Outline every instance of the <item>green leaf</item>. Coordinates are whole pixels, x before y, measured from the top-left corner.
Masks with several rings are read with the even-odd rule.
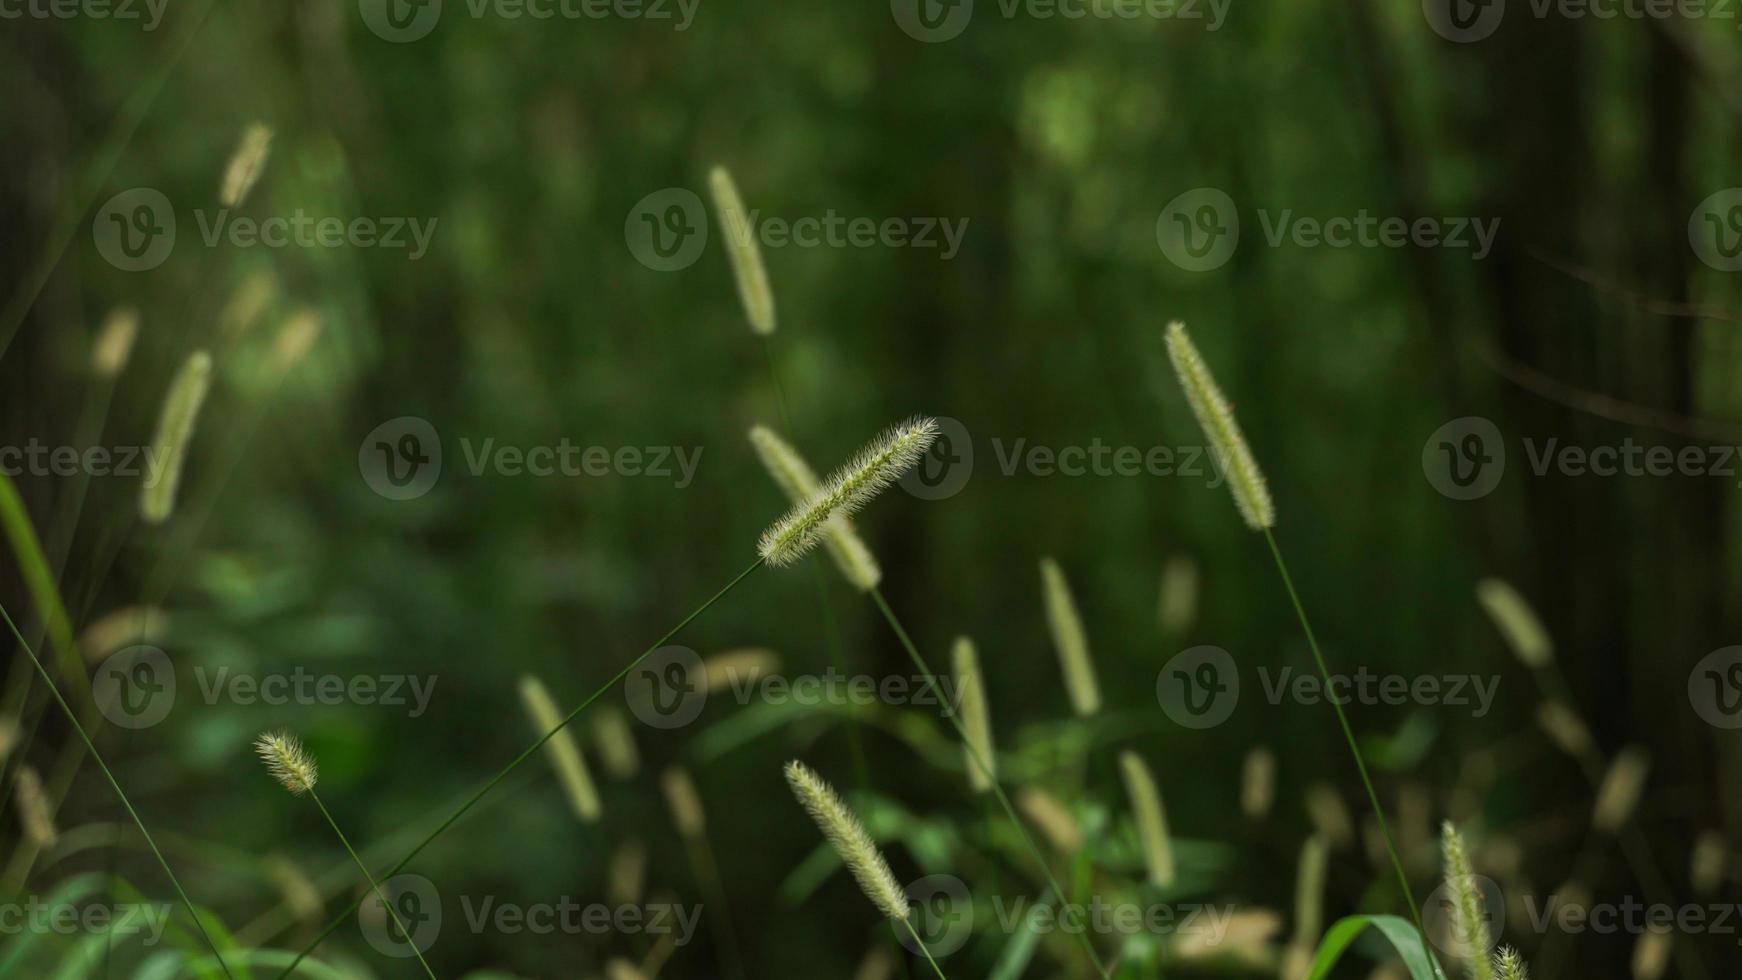
[[[1409,920],[1389,915],[1356,915],[1343,918],[1331,926],[1322,939],[1307,980],[1322,980],[1340,960],[1342,955],[1358,936],[1370,926],[1379,931],[1393,946],[1409,971],[1412,980],[1444,980],[1444,975],[1427,959],[1420,934]]]

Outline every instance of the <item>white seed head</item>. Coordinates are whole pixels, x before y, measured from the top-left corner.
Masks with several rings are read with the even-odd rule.
[[[58,832],[55,824],[53,811],[39,773],[32,766],[22,766],[16,773],[15,798],[21,828],[26,839],[39,848],[51,846],[58,840]]]
[[[977,793],[988,791],[995,785],[997,765],[991,730],[988,703],[976,650],[971,640],[966,636],[957,638],[952,653],[954,670],[959,690],[961,720],[965,733],[964,760],[972,790]]]
[[[687,771],[673,766],[662,773],[661,786],[669,810],[680,835],[687,840],[698,840],[704,836],[706,826],[705,815],[698,792]]]
[[[1492,942],[1486,917],[1483,913],[1483,901],[1461,837],[1453,824],[1448,821],[1442,825],[1442,850],[1445,879],[1452,903],[1452,936],[1461,959],[1465,960],[1473,980],[1493,980],[1488,958]]]
[[[141,502],[142,518],[149,524],[161,524],[173,513],[186,454],[204,401],[209,390],[212,360],[205,350],[196,350],[184,363],[171,385],[162,408],[151,448],[160,462],[160,469],[143,483]]]
[[[1588,729],[1578,715],[1569,707],[1559,700],[1545,700],[1539,704],[1536,714],[1538,724],[1555,744],[1564,752],[1576,758],[1584,756],[1591,747],[1592,739]]]
[[[834,790],[815,773],[800,762],[792,761],[785,768],[785,776],[796,797],[817,824],[874,906],[890,919],[905,921],[910,911],[908,899],[873,839]]]
[[[780,669],[781,661],[779,655],[773,650],[762,648],[736,648],[718,653],[705,659],[702,664],[707,690],[710,694],[729,689],[747,689],[765,675],[776,673]]]
[[[92,368],[100,378],[113,378],[118,376],[127,364],[137,336],[140,319],[137,309],[129,306],[119,306],[110,311],[100,327],[92,349]]]
[[[639,770],[640,756],[632,731],[621,710],[608,706],[595,709],[593,720],[594,735],[601,759],[607,772],[616,779],[632,778]]]
[[[1476,592],[1478,600],[1517,657],[1528,667],[1539,669],[1549,665],[1553,658],[1553,646],[1550,637],[1528,603],[1509,583],[1496,578],[1486,578],[1477,583]]]
[[[1644,748],[1634,745],[1623,749],[1612,762],[1599,787],[1592,820],[1595,830],[1612,833],[1618,831],[1631,817],[1642,794],[1650,768],[1649,756]]]
[[[1692,849],[1690,861],[1690,879],[1695,893],[1703,896],[1715,892],[1723,882],[1728,870],[1729,856],[1729,846],[1723,834],[1708,829],[1698,836]]]
[[[544,744],[544,748],[563,788],[572,810],[578,819],[589,824],[600,819],[602,809],[597,791],[572,732],[563,723],[565,719],[542,681],[532,675],[523,675],[518,684],[523,704],[537,736],[555,731]]]
[[[1672,933],[1654,931],[1648,928],[1636,940],[1631,962],[1631,980],[1660,980],[1666,973],[1673,950]]]
[[[730,173],[723,167],[715,166],[709,174],[709,184],[740,298],[753,333],[764,336],[774,333],[776,326],[775,306],[765,266],[754,232],[754,225]]]
[[[225,208],[235,207],[243,201],[261,175],[268,159],[273,132],[268,126],[253,122],[244,129],[237,147],[229,161],[224,174],[220,194],[220,202]]]
[[[1196,616],[1199,588],[1199,577],[1197,565],[1191,558],[1184,555],[1174,555],[1164,565],[1159,602],[1159,619],[1162,630],[1173,635],[1181,634],[1190,627]]]
[[[1310,950],[1316,946],[1322,929],[1323,911],[1323,897],[1328,861],[1328,844],[1322,836],[1314,834],[1303,843],[1298,862],[1295,898],[1295,921],[1294,942]]]
[[[919,417],[889,429],[861,451],[846,466],[832,474],[816,493],[799,503],[762,535],[759,545],[760,554],[770,565],[783,566],[795,562],[817,544],[832,520],[851,516],[920,460],[939,433],[935,419]]]
[[[813,497],[820,489],[820,485],[812,469],[793,447],[766,426],[756,426],[750,430],[749,437],[759,457],[775,482],[794,505]],[[839,514],[828,521],[824,530],[823,545],[845,578],[859,591],[868,592],[879,584],[881,577],[880,567],[848,518]]]
[[[1122,751],[1118,759],[1136,824],[1151,883],[1159,887],[1171,887],[1175,878],[1175,865],[1162,797],[1151,773],[1136,752]]]
[[[1496,980],[1528,980],[1528,971],[1522,958],[1513,947],[1503,947],[1493,956],[1492,965]]]
[[[1057,850],[1064,854],[1074,855],[1083,847],[1084,839],[1080,825],[1069,809],[1055,797],[1038,787],[1027,786],[1018,791],[1015,804],[1025,817],[1037,826]]]
[[[1080,717],[1089,717],[1098,712],[1101,704],[1097,681],[1084,628],[1067,581],[1058,564],[1052,558],[1045,558],[1040,563],[1046,617],[1065,680],[1066,689],[1076,714]]]
[[[112,653],[130,645],[155,643],[164,635],[169,624],[169,615],[160,607],[152,605],[123,606],[104,614],[85,627],[78,637],[77,646],[88,662],[99,663]]]
[[[1250,819],[1259,819],[1267,815],[1274,802],[1276,767],[1275,757],[1269,749],[1263,746],[1252,749],[1246,756],[1243,765],[1241,800],[1242,813]]]
[[[1274,507],[1264,478],[1226,400],[1181,322],[1176,321],[1167,327],[1166,342],[1169,356],[1190,405],[1214,452],[1227,470],[1229,486],[1244,520],[1251,529],[1260,530],[1275,526]]]
[[[297,740],[286,732],[260,734],[255,744],[255,751],[265,763],[270,774],[294,795],[302,795],[313,788],[318,778],[318,769],[316,763]]]

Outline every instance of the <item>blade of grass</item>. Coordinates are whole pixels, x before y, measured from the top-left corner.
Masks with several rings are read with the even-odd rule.
[[[407,943],[431,980],[436,980],[435,974],[424,958],[410,931],[405,926],[391,903],[352,846],[314,789],[310,786],[308,794],[363,875],[390,918],[406,938]]]
[[[1377,821],[1399,884],[1412,918],[1426,963],[1437,969],[1437,963],[1429,948],[1419,909],[1412,892],[1392,834],[1370,777],[1367,766],[1342,706],[1337,699],[1329,699],[1340,727],[1356,765],[1369,802]],[[1280,576],[1309,645],[1322,681],[1328,690],[1332,683],[1327,665],[1274,535],[1269,527],[1263,527],[1262,532],[1268,544]]]
[[[50,693],[78,734],[91,758],[95,761],[149,846],[158,863],[170,880],[181,901],[227,977],[233,977],[229,970],[193,904],[136,810],[98,751],[72,708],[61,695],[58,688],[4,606],[0,604],[0,616],[31,662]]]

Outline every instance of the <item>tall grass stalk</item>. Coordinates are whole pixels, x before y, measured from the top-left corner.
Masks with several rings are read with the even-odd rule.
[[[942,713],[956,731],[973,763],[987,780],[990,788],[1040,870],[1061,908],[1070,900],[1048,862],[997,779],[992,766],[973,745],[966,727],[955,710],[947,709]],[[873,601],[941,705],[947,704],[933,671],[924,659],[879,588],[869,591]],[[1104,980],[1111,980],[1111,975],[1103,964],[1083,930],[1076,930],[1075,937],[1097,973]]]
[[[352,846],[315,790],[318,774],[315,761],[295,738],[285,733],[265,733],[255,743],[256,752],[266,764],[270,773],[294,796],[307,795],[314,803],[367,881],[383,908],[412,948],[414,954],[431,980],[435,980],[435,975],[391,903]]]
[[[381,877],[390,878],[399,873],[432,842],[460,819],[509,775],[589,707],[613,688],[641,663],[666,644],[693,621],[731,592],[745,579],[765,564],[760,557],[623,667],[564,717],[559,724],[526,748],[469,796],[439,824],[421,839],[408,853],[385,872]],[[329,922],[313,940],[305,946],[278,976],[279,980],[289,976],[303,960],[354,913],[363,900],[359,897]]]
[[[1165,337],[1168,354],[1190,407],[1217,456],[1224,461],[1230,476],[1228,484],[1240,515],[1251,530],[1262,532],[1307,641],[1323,684],[1332,687],[1331,675],[1272,529],[1276,521],[1274,505],[1264,477],[1224,395],[1182,323],[1174,322],[1168,326]],[[1330,701],[1364,787],[1428,963],[1436,964],[1427,940],[1423,923],[1392,833],[1372,783],[1368,769],[1341,703]]]
[[[27,641],[4,606],[0,604],[0,617],[31,662],[43,683],[79,736],[91,758],[95,760],[107,781],[145,840],[157,862],[169,879],[185,909],[226,977],[234,978],[195,907],[141,818],[90,738],[77,715],[61,694],[32,647]]]

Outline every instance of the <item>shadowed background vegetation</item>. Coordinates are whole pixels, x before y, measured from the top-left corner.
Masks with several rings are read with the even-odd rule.
[[[142,524],[134,477],[14,475],[75,635],[116,608],[152,604],[180,689],[163,723],[96,739],[190,893],[246,945],[298,949],[357,893],[354,869],[321,819],[265,777],[248,744],[264,728],[298,731],[321,763],[323,797],[373,867],[388,867],[444,812],[533,740],[516,684],[535,672],[566,710],[752,561],[757,534],[787,506],[744,436],[766,423],[827,471],[887,424],[918,412],[956,419],[971,436],[972,476],[943,500],[888,491],[857,522],[885,569],[884,592],[934,667],[963,633],[977,641],[1007,781],[1062,799],[1089,838],[1082,858],[1042,845],[1066,880],[1132,896],[1142,870],[1115,753],[1135,748],[1158,777],[1180,863],[1179,882],[1148,900],[1228,903],[1281,916],[1257,963],[1170,960],[1168,976],[1275,975],[1295,923],[1296,856],[1314,831],[1332,836],[1324,915],[1404,911],[1328,705],[1266,702],[1256,669],[1311,671],[1306,645],[1261,539],[1207,478],[1004,473],[1013,446],[1198,446],[1202,441],[1162,352],[1165,323],[1185,319],[1236,407],[1278,502],[1278,535],[1334,669],[1500,678],[1491,712],[1439,705],[1350,706],[1420,899],[1438,883],[1438,821],[1465,826],[1477,865],[1520,903],[1577,887],[1591,901],[1696,901],[1688,850],[1700,832],[1742,833],[1736,734],[1703,721],[1687,695],[1694,663],[1738,639],[1736,476],[1536,476],[1522,444],[1720,446],[1742,443],[1738,281],[1699,260],[1688,217],[1708,195],[1736,184],[1742,73],[1732,22],[1538,19],[1520,4],[1490,39],[1458,46],[1432,32],[1417,4],[1233,2],[1219,31],[1200,21],[1007,18],[985,0],[960,38],[928,45],[901,32],[885,4],[701,4],[689,29],[641,19],[507,19],[452,0],[427,38],[389,44],[346,2],[254,6],[176,0],[157,29],[92,18],[5,21],[0,152],[0,445],[138,446],[149,441],[170,379],[192,349],[211,350],[216,368],[171,521]],[[657,955],[658,936],[530,935],[466,929],[460,900],[603,902],[612,853],[646,848],[646,898],[706,905],[697,941],[670,952],[658,976],[846,977],[891,934],[844,874],[818,873],[820,839],[780,778],[780,763],[801,756],[869,815],[898,875],[957,874],[983,904],[1045,889],[996,807],[968,791],[951,731],[928,707],[882,704],[858,717],[866,783],[856,777],[849,712],[736,703],[725,691],[683,729],[633,725],[642,766],[621,780],[600,770],[588,715],[576,723],[603,797],[601,822],[578,824],[543,757],[534,758],[413,863],[443,894],[447,924],[428,958],[441,975],[597,976],[609,958]],[[699,193],[720,163],[761,215],[966,220],[960,252],[874,246],[764,249],[781,323],[767,355],[746,326],[717,224],[695,264],[665,273],[639,262],[624,238],[636,202],[668,186]],[[799,568],[758,572],[678,638],[705,656],[745,646],[775,650],[789,676],[828,670],[832,635],[849,674],[913,674],[878,610],[819,556]],[[85,764],[58,817],[63,842],[31,860],[13,807],[0,816],[11,895],[45,894],[83,872],[110,872],[168,902],[169,884],[130,829],[111,789]],[[236,215],[406,218],[436,225],[426,255],[388,248],[206,245],[224,166],[251,122],[274,130],[270,162]],[[1499,219],[1491,255],[1446,248],[1308,248],[1267,243],[1259,214]],[[1536,726],[1543,693],[1474,600],[1486,576],[1505,578],[1537,609],[1594,746],[1575,761]],[[581,445],[699,450],[693,479],[472,475],[461,442]],[[434,677],[428,708],[208,703],[194,677],[234,672]],[[1199,643],[1226,648],[1244,668],[1241,704],[1220,727],[1190,731],[1158,710],[1155,679],[1170,656]],[[1423,476],[1423,445],[1441,424],[1471,414],[1492,420],[1506,439],[1506,474],[1491,496],[1451,501]],[[446,464],[434,490],[409,502],[384,499],[358,472],[365,435],[400,415],[424,418],[440,433]],[[1085,620],[1106,704],[1074,729],[1042,609],[1038,559],[1059,560]],[[1206,273],[1176,268],[1155,241],[1162,208],[1198,186],[1237,201],[1243,234],[1231,262]],[[90,230],[103,201],[141,186],[174,203],[178,243],[159,267],[127,273],[103,259]],[[1510,919],[1504,934],[1544,977],[1621,976],[1638,936],[1541,933]],[[77,735],[16,666],[4,702],[37,737],[8,748],[3,797],[25,764],[51,774]],[[1630,744],[1650,753],[1648,789],[1622,836],[1592,832],[1593,781]],[[671,765],[693,773],[725,902],[671,821],[658,776]],[[88,367],[98,325],[118,305],[140,314],[134,355],[113,382]],[[1677,934],[1671,976],[1727,977],[1738,960],[1732,936]],[[0,599],[48,661],[59,651],[12,557],[0,562]],[[982,903],[974,939],[942,962],[951,978],[988,976],[1008,940]],[[369,947],[352,920],[318,954],[356,975],[413,976]],[[1259,817],[1241,812],[1242,761],[1259,746],[1276,755],[1275,806]],[[1171,937],[1094,937],[1101,954],[1155,976]],[[1168,562],[1197,571],[1193,614],[1164,629],[1157,599]],[[1045,936],[1023,976],[1090,976],[1070,938]],[[314,313],[320,338],[288,372],[270,354],[286,322]],[[1352,814],[1349,840],[1308,811],[1315,786]],[[278,859],[315,882],[325,909],[289,902]],[[1365,976],[1390,948],[1362,943],[1338,975]],[[31,954],[55,963],[73,940],[46,936]],[[122,976],[149,953],[122,943],[111,965]]]

